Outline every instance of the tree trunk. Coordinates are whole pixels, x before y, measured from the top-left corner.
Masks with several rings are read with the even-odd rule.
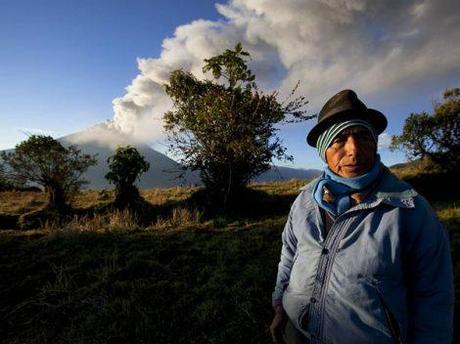
[[[51,209],[57,210],[60,212],[64,212],[66,211],[68,207],[67,206],[65,197],[65,193],[62,187],[58,185],[52,185],[47,187],[48,195],[48,207]]]
[[[116,189],[115,206],[120,209],[130,208],[134,208],[138,205],[141,200],[141,197],[138,190],[136,186],[132,185],[126,185]]]

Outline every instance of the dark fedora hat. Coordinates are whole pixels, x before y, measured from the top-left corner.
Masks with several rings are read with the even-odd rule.
[[[307,142],[311,147],[316,147],[317,140],[321,133],[328,128],[332,124],[353,119],[361,119],[370,123],[374,128],[377,134],[381,134],[385,129],[387,125],[387,119],[382,113],[374,109],[367,108],[367,106],[361,101],[353,90],[342,90],[329,99],[320,111],[317,124],[311,129],[307,136]]]

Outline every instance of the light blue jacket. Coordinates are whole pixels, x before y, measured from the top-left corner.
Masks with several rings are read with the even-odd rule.
[[[448,235],[427,201],[407,184],[399,180],[385,167],[381,182],[365,200],[339,216],[326,237],[319,209],[312,196],[312,191],[317,179],[304,187],[292,206],[282,236],[282,249],[273,301],[274,305],[281,303],[294,325],[315,343],[353,344],[358,343],[438,343],[451,343],[453,332],[454,290],[452,265]]]

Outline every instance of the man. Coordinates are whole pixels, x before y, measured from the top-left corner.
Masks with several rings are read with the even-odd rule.
[[[282,237],[282,248],[273,300],[275,315],[270,328],[274,342],[307,343],[450,343],[452,338],[454,295],[452,265],[447,233],[426,200],[405,183],[396,178],[381,162],[377,150],[377,137],[387,126],[386,117],[379,111],[367,108],[352,90],[343,90],[329,99],[320,112],[317,125],[307,135],[307,143],[316,148],[327,166],[321,177],[304,187],[292,206]]]

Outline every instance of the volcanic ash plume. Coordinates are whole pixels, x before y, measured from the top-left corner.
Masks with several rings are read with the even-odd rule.
[[[173,37],[163,40],[160,58],[138,59],[139,74],[126,89],[125,95],[113,101],[115,128],[148,142],[163,138],[162,123],[162,114],[173,106],[161,86],[166,82],[171,71],[179,68],[190,71],[198,77],[205,78],[201,70],[203,60],[235,45],[239,41],[251,53],[252,59],[250,66],[256,75],[258,84],[267,90],[276,87],[281,88],[281,95],[285,94],[300,80],[299,94],[305,95],[315,109],[332,94],[343,88],[353,88],[366,97],[382,93],[397,87],[402,90],[401,97],[409,97],[417,92],[419,84],[434,78],[460,72],[460,2],[456,0],[397,1],[377,0],[296,0],[285,2],[274,0],[233,0],[226,4],[216,5],[217,11],[223,16],[223,20],[215,21],[198,20],[177,28]]]

